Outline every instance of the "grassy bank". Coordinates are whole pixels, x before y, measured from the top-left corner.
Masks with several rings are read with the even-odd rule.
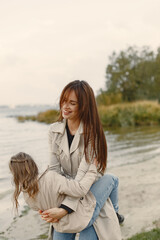
[[[138,102],[128,103],[124,103],[116,104],[108,106],[99,106],[98,109],[100,117],[103,127],[108,127],[106,128],[112,127],[143,126],[156,125],[160,125],[160,104],[157,103],[159,102],[151,101],[140,101]],[[40,113],[36,116],[21,116],[17,117],[19,121],[31,120],[33,121],[44,122],[48,124],[55,122],[58,118],[58,111],[54,110],[47,110],[46,112],[42,112]]]
[[[156,229],[154,229],[148,232],[144,232],[144,233],[137,234],[134,236],[128,239],[129,240],[160,240],[160,229],[158,228]]]
[[[34,115],[32,116],[19,116],[17,117],[18,121],[23,122],[28,120],[42,122],[49,124],[54,122],[57,121],[58,117],[58,111],[56,110],[48,110],[44,112],[41,112],[35,116]]]
[[[101,106],[98,108],[100,116],[101,121],[104,127],[118,127],[139,126],[156,125],[160,125],[160,104],[157,103],[159,102],[149,101],[140,101],[138,102],[128,103],[124,103],[107,106]]]
[[[153,222],[153,223],[155,226],[155,228],[147,232],[143,232],[135,235],[128,239],[126,240],[160,240],[160,219]]]

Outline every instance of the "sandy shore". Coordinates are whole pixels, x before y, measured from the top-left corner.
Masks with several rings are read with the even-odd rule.
[[[144,231],[147,231],[157,226],[160,226],[160,165],[160,156],[158,158],[140,163],[110,169],[112,173],[116,174],[119,178],[120,182],[119,189],[119,197],[120,213],[123,213],[125,217],[125,222],[121,227],[122,235],[123,239],[126,239],[137,233]]]
[[[139,232],[149,230],[159,224],[160,218],[160,157],[152,160],[136,164],[112,168],[107,171],[111,172],[119,177],[120,182],[119,189],[119,197],[120,213],[125,214],[125,221],[122,227],[121,225],[122,234],[122,238],[126,239]],[[36,212],[29,210],[28,214],[19,218],[16,218],[10,227],[5,233],[0,236],[0,239],[21,240],[42,239],[41,237],[37,237],[42,234],[46,234],[48,227],[40,218]]]

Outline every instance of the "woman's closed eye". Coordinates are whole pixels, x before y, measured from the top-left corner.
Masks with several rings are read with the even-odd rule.
[[[73,105],[77,105],[77,102],[75,101],[70,101],[70,104]]]

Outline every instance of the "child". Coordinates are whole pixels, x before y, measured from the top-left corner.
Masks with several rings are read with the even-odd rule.
[[[14,197],[14,202],[17,209],[18,209],[18,198],[20,193],[22,192],[26,203],[33,209],[37,211],[42,210],[43,211],[50,208],[59,207],[64,199],[65,195],[72,196],[70,197],[80,198],[78,206],[77,211],[67,215],[60,219],[60,221],[53,223],[53,226],[57,232],[74,233],[81,232],[82,230],[91,226],[95,222],[93,222],[98,216],[101,209],[108,198],[108,194],[104,195],[105,191],[102,186],[102,190],[96,185],[100,184],[101,178],[93,184],[97,175],[96,158],[93,163],[89,164],[88,170],[84,176],[79,182],[75,180],[70,180],[52,170],[52,166],[48,167],[39,177],[37,166],[31,156],[25,153],[20,152],[11,158],[9,165],[10,170],[13,175],[13,182],[15,186]],[[81,163],[79,171],[85,167],[83,165],[87,164],[84,158]],[[94,185],[99,189],[97,197],[94,191]]]

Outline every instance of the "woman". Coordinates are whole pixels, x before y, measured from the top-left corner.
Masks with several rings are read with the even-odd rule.
[[[51,158],[50,163],[53,167],[55,171],[71,178],[75,178],[79,181],[88,169],[84,169],[81,176],[76,177],[78,168],[83,157],[85,157],[86,162],[92,162],[95,156],[97,160],[99,176],[103,175],[106,168],[107,156],[107,149],[106,140],[99,117],[93,91],[87,82],[77,80],[68,84],[62,91],[60,99],[60,116],[59,121],[51,125],[49,131],[49,138]],[[53,222],[65,216],[65,215],[77,210],[78,199],[66,197],[62,203],[59,209],[50,209],[42,213],[43,218],[48,221]],[[117,189],[118,183],[118,179],[112,175],[108,175],[112,184],[108,186],[107,193],[112,201],[114,208],[118,216],[122,217],[118,213],[118,194]],[[103,231],[107,224],[111,226],[116,220],[111,213],[110,217],[105,215],[109,210],[105,206],[94,224],[99,237],[101,231],[99,226],[104,226]],[[61,239],[67,239],[65,234],[54,231],[54,240]],[[109,183],[104,180],[102,183],[106,185]],[[107,217],[102,222],[102,215]],[[111,206],[110,202],[107,201],[106,205]],[[88,237],[90,234],[88,231]],[[113,231],[111,235],[113,236]],[[107,220],[110,219],[110,222]],[[107,234],[109,234],[108,230]]]
[[[86,239],[86,230],[90,228],[93,224],[94,218],[96,218],[108,197],[108,195],[104,193],[106,187],[102,188],[99,192],[95,194],[95,189],[101,185],[101,179],[97,181],[93,184],[97,175],[97,163],[96,158],[93,163],[88,165],[84,158],[81,162],[77,175],[87,166],[88,170],[82,179],[78,182],[75,180],[70,180],[59,174],[52,170],[52,166],[48,167],[39,177],[38,174],[38,168],[31,156],[25,153],[21,152],[12,157],[8,165],[13,176],[13,182],[15,186],[14,195],[14,201],[17,211],[18,209],[18,198],[21,192],[23,192],[23,195],[26,202],[32,209],[37,211],[41,209],[44,210],[53,207],[58,207],[61,203],[65,196],[65,194],[72,197],[82,197],[79,201],[77,210],[73,213],[67,215],[63,218],[64,219],[52,224],[57,231],[64,232],[69,232],[66,239],[71,239],[70,236],[73,231],[72,239],[75,239],[76,232],[81,231],[80,240]],[[90,236],[92,240],[97,239],[95,232]],[[84,227],[86,229],[83,231]]]

